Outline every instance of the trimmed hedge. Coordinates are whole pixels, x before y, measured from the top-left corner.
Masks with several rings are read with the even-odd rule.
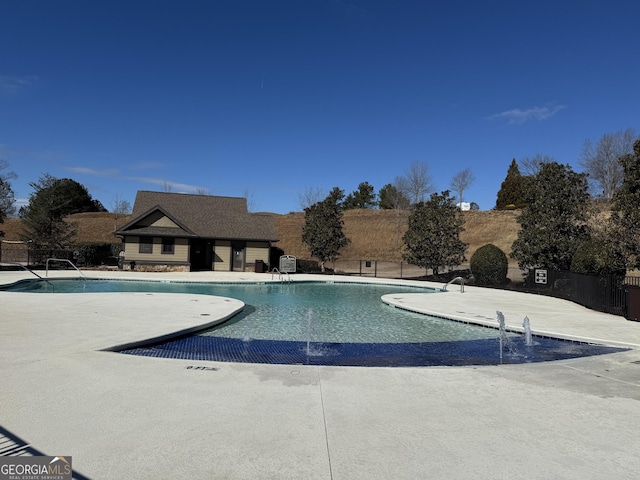
[[[507,283],[508,261],[506,254],[499,248],[492,244],[486,244],[475,251],[470,260],[470,268],[476,284],[482,286],[501,285]]]

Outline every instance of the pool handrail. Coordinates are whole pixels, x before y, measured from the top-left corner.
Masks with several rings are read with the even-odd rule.
[[[49,265],[50,261],[65,262],[71,265],[80,275],[82,277],[86,279],[86,276],[79,270],[75,264],[69,260],[68,259],[56,258],[48,258],[46,261],[46,265],[45,276],[48,277],[48,275]]]
[[[449,282],[442,287],[441,291],[447,291],[447,287],[451,284],[457,281],[460,281],[461,290],[459,291],[464,294],[464,278],[460,276],[458,276],[449,281]]]
[[[42,277],[32,270],[27,267],[21,263],[17,262],[0,262],[0,264],[2,264],[20,267],[26,271],[31,273],[40,279],[44,279]]]
[[[21,263],[17,262],[0,262],[0,264],[4,264],[8,265],[17,266],[34,275],[39,279],[44,281],[53,287],[53,285],[48,279],[44,278],[37,274],[37,273]]]
[[[274,267],[271,272],[272,276],[272,280],[273,280],[274,274],[277,273],[278,273],[279,277],[279,279],[281,282],[286,281],[290,282],[291,280],[289,273],[290,272],[283,272],[287,274],[286,280],[283,280],[283,273],[279,271],[277,267]]]

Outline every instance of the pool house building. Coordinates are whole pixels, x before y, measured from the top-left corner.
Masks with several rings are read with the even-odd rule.
[[[121,262],[125,269],[133,268],[149,271],[259,271],[268,266],[271,246],[277,239],[274,219],[271,214],[249,213],[246,198],[145,191],[138,191],[135,200],[131,220],[116,231],[115,235],[122,239],[124,257]]]

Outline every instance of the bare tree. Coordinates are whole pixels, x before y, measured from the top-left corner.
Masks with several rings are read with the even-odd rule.
[[[461,210],[462,208],[463,196],[463,192],[471,186],[475,180],[475,178],[470,168],[466,168],[456,174],[455,174],[450,183],[451,189],[458,193],[458,202],[460,205]]]
[[[203,187],[197,187],[194,193],[197,195],[207,196],[211,194],[210,193],[209,190]]]
[[[247,208],[249,212],[255,212],[257,207],[257,202],[253,193],[249,188],[244,188],[242,197],[246,199],[247,204]]]
[[[405,172],[404,176],[396,180],[397,185],[405,196],[414,204],[423,201],[427,195],[435,190],[429,167],[424,161],[413,161]]]
[[[11,188],[10,181],[18,177],[13,171],[2,172],[9,168],[9,164],[5,159],[0,159],[0,223],[2,223],[3,216],[11,216],[15,214],[16,210],[14,193]]]
[[[544,154],[539,153],[531,157],[524,157],[518,161],[519,169],[523,175],[528,176],[533,176],[537,175],[540,170],[542,165],[546,163],[555,162],[556,160],[551,156]]]
[[[118,220],[121,216],[130,214],[132,209],[130,202],[124,199],[118,194],[114,198],[112,202],[112,213],[114,217],[115,227],[114,231],[118,229]]]
[[[624,174],[622,166],[618,162],[618,158],[632,153],[634,141],[638,138],[632,129],[604,134],[595,144],[589,139],[585,140],[579,161],[584,170],[588,174],[593,192],[607,200],[611,200],[616,190],[622,185]]]
[[[161,191],[165,193],[171,193],[173,189],[173,187],[172,185],[169,181],[165,180],[164,181],[161,187]]]
[[[4,160],[5,159],[0,159],[0,179],[1,179],[6,182],[17,178],[17,174],[13,171],[9,171],[2,173],[2,171],[8,169],[9,165],[8,161]]]
[[[308,187],[302,192],[298,194],[299,200],[299,205],[302,211],[311,206],[323,200],[326,196],[326,192],[319,187]]]

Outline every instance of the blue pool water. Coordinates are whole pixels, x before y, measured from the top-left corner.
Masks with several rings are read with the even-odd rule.
[[[381,303],[380,297],[385,294],[422,292],[433,295],[447,295],[432,289],[391,285],[321,282],[296,282],[257,284],[240,284],[98,280],[65,280],[55,279],[47,282],[34,280],[17,283],[4,290],[47,293],[110,292],[152,292],[206,294],[237,298],[246,304],[245,310],[217,327],[186,337],[142,348],[126,350],[121,353],[161,357],[258,363],[377,366],[474,365],[500,363],[499,336],[497,330],[399,310]],[[533,346],[526,346],[518,334],[510,334],[509,350],[502,352],[502,363],[520,363],[553,360],[613,352],[621,349],[536,337]]]

